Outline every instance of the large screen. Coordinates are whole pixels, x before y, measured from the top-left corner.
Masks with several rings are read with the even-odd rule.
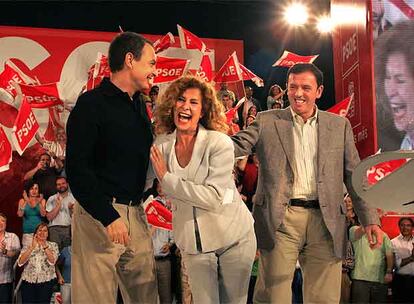
[[[373,24],[375,67],[375,75],[377,108],[377,126],[378,146],[382,151],[405,150],[412,150],[414,146],[414,0],[373,0]]]

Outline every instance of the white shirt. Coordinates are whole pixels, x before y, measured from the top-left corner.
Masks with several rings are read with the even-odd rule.
[[[292,193],[292,198],[298,199],[313,200],[318,199],[317,186],[317,167],[318,131],[318,109],[316,108],[315,114],[311,117],[305,123],[301,117],[290,108],[293,118],[294,127],[293,132],[294,149],[293,158],[294,162],[293,167],[294,179]]]
[[[54,219],[49,222],[49,227],[60,225],[63,226],[70,226],[71,224],[71,218],[69,209],[69,205],[75,203],[75,199],[70,191],[68,193],[62,200],[61,207],[57,215]],[[47,201],[46,206],[46,210],[47,212],[51,212],[56,205],[57,201],[58,193],[56,193],[56,194],[50,197]]]
[[[15,257],[9,257],[0,252],[0,284],[3,284],[12,282],[12,277],[13,261]],[[5,236],[4,239],[0,239],[0,242],[4,242],[5,244],[5,248],[9,251],[20,251],[21,247],[20,246],[20,242],[18,237],[15,233],[5,232]]]
[[[406,134],[402,141],[400,149],[403,150],[413,150],[414,147],[410,137],[408,134]]]
[[[55,264],[50,263],[43,249],[38,245],[32,252],[23,271],[21,278],[27,282],[32,283],[40,283],[47,282],[51,280],[56,278]],[[47,241],[49,248],[53,253],[54,259],[56,263],[59,251],[56,243]],[[19,263],[20,267],[24,265]]]
[[[402,267],[400,267],[402,260],[403,259],[411,256],[413,248],[414,238],[412,235],[410,240],[405,240],[401,234],[400,235],[391,240],[396,259],[397,272],[398,274],[414,276],[414,262],[412,262]]]

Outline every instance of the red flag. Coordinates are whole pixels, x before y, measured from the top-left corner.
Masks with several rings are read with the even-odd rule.
[[[168,230],[172,230],[172,212],[166,208],[163,204],[158,201],[154,200],[153,200],[148,203],[147,203],[145,207],[145,211],[147,218],[148,223],[156,227],[161,228]]]
[[[86,87],[87,92],[88,91],[92,89],[97,87],[100,84],[104,77],[109,77],[110,75],[110,70],[109,66],[108,57],[99,52],[98,51],[97,59],[95,63],[89,68],[88,73],[88,79]]]
[[[12,160],[12,148],[10,143],[2,127],[0,125],[0,172],[2,172],[7,171]]]
[[[313,62],[319,55],[302,56],[285,50],[282,55],[272,66],[290,67],[298,63],[313,63]]]
[[[229,56],[229,57],[220,69],[216,74],[214,80],[214,81],[218,83],[227,82],[234,82],[243,80],[242,73],[239,62],[235,51],[233,54]]]
[[[251,71],[245,67],[245,66],[240,63],[239,62],[239,66],[242,72],[243,81],[244,80],[251,80],[259,87],[263,87],[264,85],[263,79],[262,79],[256,75]]]
[[[156,54],[172,46],[175,42],[174,36],[173,36],[171,32],[168,32],[167,34],[159,39],[153,43],[153,46]]]
[[[201,62],[200,67],[197,73],[197,75],[203,79],[205,81],[209,82],[212,80],[213,74],[211,61],[208,54],[204,54]]]
[[[62,99],[61,101],[58,90],[57,83],[48,83],[50,84],[34,85],[28,85],[20,84],[21,89],[23,94],[32,108],[46,108],[58,105],[63,105]]]
[[[240,106],[244,103],[246,98],[244,97],[242,97],[234,107],[230,109],[225,113],[227,120],[228,123],[232,122]]]
[[[333,113],[343,117],[347,117],[346,116],[349,110],[351,104],[353,100],[353,93],[352,95],[346,98],[340,102],[336,104],[332,107],[327,110],[327,112]]]
[[[21,84],[26,84],[25,80],[20,76],[18,72],[13,69],[10,65],[6,64],[5,63],[5,67],[3,71],[0,75],[0,88],[2,88],[6,90],[13,98],[15,98],[17,94],[16,90],[13,84],[11,83],[13,82]]]
[[[179,25],[177,23],[178,33],[179,35],[181,48],[186,49],[196,49],[202,52],[203,54],[206,50],[206,46],[199,37],[198,37],[189,31],[183,28]]]
[[[398,160],[393,160],[386,162],[381,163],[373,167],[367,171],[367,179],[369,184],[372,185],[376,184],[377,182],[394,171],[407,162],[407,160],[405,159],[396,159]]]
[[[12,140],[16,149],[21,156],[27,147],[39,128],[38,123],[29,103],[27,101],[26,97],[24,97],[21,105],[15,122],[13,128],[12,136]]]
[[[161,57],[161,56],[157,58],[156,67],[156,72],[157,76],[154,79],[154,84],[167,83],[175,80],[183,76],[186,72],[189,64],[189,60],[183,59],[174,58],[166,57]]]

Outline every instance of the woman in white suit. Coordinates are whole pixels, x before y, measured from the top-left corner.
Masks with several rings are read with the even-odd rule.
[[[156,107],[155,116],[157,137],[151,152],[151,159],[154,170],[164,192],[172,200],[174,238],[182,253],[182,257],[188,272],[191,289],[195,303],[246,303],[250,273],[256,250],[256,241],[254,233],[252,216],[238,194],[233,178],[234,153],[232,141],[226,134],[227,126],[222,104],[216,98],[215,90],[208,83],[191,76],[187,76],[172,83],[162,97]]]

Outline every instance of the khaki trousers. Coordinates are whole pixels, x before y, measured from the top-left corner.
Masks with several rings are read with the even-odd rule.
[[[158,303],[158,299],[155,264],[151,237],[144,219],[144,212],[141,207],[113,204],[128,228],[131,241],[127,246],[110,242],[103,225],[83,209],[80,204],[76,203],[73,218],[72,269],[72,302],[78,304],[105,303],[116,304],[118,285],[122,295],[124,303]]]
[[[275,303],[292,304],[292,298],[291,285],[297,260],[300,262],[304,280],[303,289],[304,303],[339,303],[341,283],[341,260],[334,255],[333,246],[333,241],[326,227],[320,209],[307,209],[290,205],[286,210],[284,221],[276,232],[276,238],[275,247],[271,250],[260,250],[258,279],[255,288],[254,303]]]
[[[252,227],[247,235],[233,245],[210,252],[195,254],[188,254],[181,252],[183,261],[187,270],[192,297],[195,304],[215,304],[220,303],[245,304],[247,300],[248,289],[251,271],[256,252],[256,238]]]

